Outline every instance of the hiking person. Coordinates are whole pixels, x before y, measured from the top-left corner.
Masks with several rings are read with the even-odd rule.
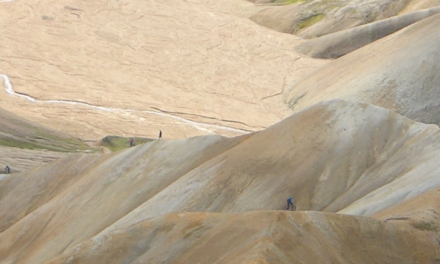
[[[133,138],[130,138],[130,147],[134,146],[134,142]]]
[[[160,129],[159,135],[159,139],[163,138],[162,137],[162,131]]]
[[[10,168],[11,167],[7,166],[5,168],[5,173],[10,174]]]

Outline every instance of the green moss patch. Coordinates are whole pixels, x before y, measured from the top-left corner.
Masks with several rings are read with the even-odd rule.
[[[0,136],[0,146],[12,147],[24,149],[42,150],[46,150],[60,152],[72,152],[83,151],[87,150],[96,151],[96,149],[91,148],[83,142],[78,139],[72,138],[65,138],[50,134],[41,133],[41,134],[16,138],[11,136]]]
[[[0,138],[0,146],[14,147],[18,148],[27,149],[46,149],[43,145],[27,141],[10,138]]]
[[[283,5],[296,4],[308,1],[306,0],[274,0],[267,4],[274,5]]]
[[[325,16],[325,14],[318,14],[311,16],[304,19],[299,22],[297,26],[297,31],[301,30],[305,28],[309,27],[323,19]]]
[[[307,1],[305,0],[283,0],[285,1],[281,1],[281,4],[285,5],[292,4],[301,3]]]
[[[127,148],[131,147],[130,146],[130,137],[110,136],[106,136],[106,137],[102,139],[100,145],[105,147],[111,150],[111,151],[115,151]],[[138,145],[149,142],[154,140],[155,139],[148,138],[136,137],[132,137],[135,145]]]
[[[14,147],[16,148],[40,150],[47,150],[61,152],[93,151],[97,151],[97,149],[92,148],[79,139],[60,132],[49,129],[30,122],[12,113],[0,108],[0,146]]]
[[[439,230],[439,226],[434,222],[419,221],[421,222],[412,223],[412,225],[416,228],[420,230],[427,231],[437,231]]]

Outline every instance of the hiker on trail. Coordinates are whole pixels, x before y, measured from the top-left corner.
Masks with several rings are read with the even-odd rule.
[[[134,142],[133,138],[130,138],[130,147],[134,146]]]
[[[10,174],[10,170],[9,166],[6,166],[5,169],[5,173]]]
[[[162,137],[162,131],[160,129],[159,135],[159,139],[163,138]]]
[[[287,208],[290,208],[290,206],[294,206],[294,201],[292,196],[288,199],[287,200]]]

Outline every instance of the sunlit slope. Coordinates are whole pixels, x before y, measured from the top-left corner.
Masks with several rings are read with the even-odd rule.
[[[81,179],[91,165],[96,166],[99,164],[98,155],[88,155],[76,154],[53,162],[50,166],[38,167],[24,173],[6,175],[1,179],[0,186],[0,211],[5,213],[0,214],[0,232],[1,232],[13,225],[25,216],[43,205]]]
[[[417,123],[384,109],[369,105],[342,101],[333,101],[317,105],[296,114],[269,128],[254,135],[240,144],[189,172],[126,216],[109,229],[122,228],[147,218],[174,211],[242,212],[250,210],[281,209],[288,196],[294,195],[299,210],[320,210],[336,212],[350,206],[345,213],[368,215],[392,206],[408,198],[440,185],[436,177],[440,172],[436,165],[440,152],[436,147],[440,142],[440,135],[438,127]],[[370,203],[358,205],[352,203],[362,199],[371,199]],[[382,195],[372,196],[373,192],[380,193],[386,190]]]
[[[440,78],[438,73],[440,66],[440,54],[438,50],[440,43],[440,15],[435,15],[416,23],[402,30],[353,52],[336,60],[312,74],[297,82],[286,92],[286,99],[291,108],[297,111],[322,101],[338,98],[370,103],[390,109],[400,114],[421,122],[439,124],[440,120],[439,100]]]
[[[405,263],[435,263],[435,259],[439,257],[437,241],[438,235],[431,234],[406,226],[397,226],[369,218],[312,212],[291,213],[270,211],[258,211],[237,214],[191,213],[172,214],[146,220],[132,226],[106,234],[101,234],[68,249],[45,264],[76,263],[160,263],[172,264],[183,263],[214,263],[218,264],[247,263]]]
[[[10,227],[0,234],[0,262],[9,261],[16,263],[40,263],[60,253],[68,247],[89,238],[110,225],[155,195],[161,190],[186,173],[239,142],[245,138],[228,139],[217,136],[209,136],[185,140],[169,141],[163,140],[143,145],[110,155],[106,155],[95,161],[93,167],[88,166],[91,157],[87,155],[75,157],[76,162],[70,162],[66,160],[60,160],[58,164],[51,164],[41,169],[22,176],[22,180],[8,184],[14,179],[4,182],[0,180],[0,188],[12,189],[7,195],[0,200],[1,215],[5,215]],[[25,200],[30,198],[18,193],[25,191],[31,196],[42,195],[49,199],[35,201],[31,200],[29,205],[17,200],[21,197]],[[61,173],[71,166],[82,168],[73,180],[69,173]],[[42,176],[50,171],[56,179]],[[61,185],[57,193],[52,188],[56,184]],[[22,207],[10,207],[15,203]],[[59,167],[64,162],[66,168]],[[13,219],[8,219],[8,214]],[[25,190],[29,188],[34,190]]]
[[[168,213],[183,211],[214,212],[243,212],[255,210],[278,210],[282,208],[287,197],[294,195],[299,210],[313,210],[368,215],[387,209],[427,191],[439,187],[437,163],[439,156],[440,133],[438,127],[414,122],[385,109],[370,105],[343,101],[330,101],[312,107],[294,115],[263,131],[245,136],[229,139],[216,136],[207,136],[175,141],[159,140],[108,155],[98,156],[78,155],[20,175],[15,179],[7,178],[0,181],[0,189],[9,191],[0,199],[0,215],[6,215],[0,236],[0,261],[10,261],[14,263],[40,263],[60,254],[68,248],[82,242],[100,233],[105,236],[152,218]]]
[[[424,9],[435,6],[439,6],[440,4],[440,0],[413,0],[407,5],[403,11],[404,12],[409,12],[414,10],[423,9]]]
[[[440,231],[440,188],[437,188],[421,194],[392,207],[373,215],[373,217],[385,221],[408,222],[413,226],[419,229],[429,231]]]
[[[28,170],[54,161],[58,159],[73,154],[69,152],[48,151],[46,150],[23,149],[15,147],[0,147],[0,174],[5,177],[4,170],[5,166],[9,166],[11,174]]]

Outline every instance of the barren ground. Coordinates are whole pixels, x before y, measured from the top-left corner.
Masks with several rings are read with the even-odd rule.
[[[8,109],[37,123],[68,132],[86,139],[95,139],[111,134],[156,137],[159,129],[163,130],[165,138],[188,137],[201,134],[214,133],[231,136],[259,130],[283,119],[292,113],[282,102],[281,92],[292,81],[326,63],[325,61],[307,58],[292,51],[293,47],[302,41],[297,37],[272,31],[253,23],[247,17],[259,8],[244,0],[212,1],[133,1],[129,2],[109,1],[54,1],[38,2],[27,0],[0,3],[1,35],[5,36],[0,44],[0,72],[9,78],[12,87],[1,91],[0,107]],[[15,92],[29,97],[19,96]]]

